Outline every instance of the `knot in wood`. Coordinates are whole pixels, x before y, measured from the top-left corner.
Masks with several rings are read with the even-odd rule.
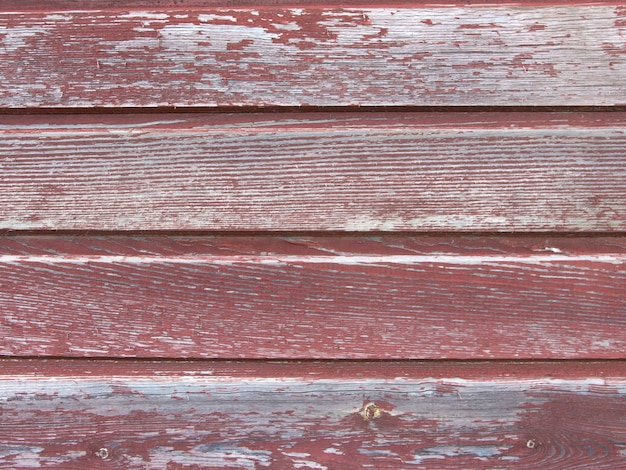
[[[383,414],[383,410],[373,402],[372,402],[365,405],[360,412],[360,414],[364,420],[368,421],[379,418]]]
[[[110,455],[110,452],[108,448],[104,447],[103,447],[99,449],[95,453],[96,456],[104,460],[108,459]]]
[[[537,447],[538,447],[539,443],[534,439],[528,439],[526,443],[526,447],[529,449],[533,449]]]

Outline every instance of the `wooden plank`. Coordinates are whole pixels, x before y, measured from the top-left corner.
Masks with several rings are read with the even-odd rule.
[[[127,8],[87,11],[4,11],[0,17],[0,108],[39,107],[65,108],[86,107],[341,106],[378,105],[625,105],[626,95],[622,77],[626,76],[626,10],[622,5],[565,5],[399,6],[395,7],[347,6],[212,8],[155,8],[138,11]]]
[[[624,362],[588,364],[554,363],[527,364],[449,363],[197,363],[10,361],[0,362],[0,411],[3,420],[0,429],[0,465],[6,468],[264,468],[354,469],[359,468],[489,468],[560,469],[581,468],[620,469],[626,461],[626,431],[623,425],[626,412],[626,368]]]
[[[626,132],[626,113],[319,113],[277,114],[197,114],[45,116],[0,116],[0,228],[16,230],[129,230],[434,231],[626,231]]]
[[[215,8],[268,7],[276,6],[299,7],[328,6],[332,4],[327,0],[184,0],[184,4],[179,0],[2,0],[2,11],[62,11],[122,9],[126,10],[149,9],[164,9]],[[339,4],[360,7],[367,5],[382,6],[410,6],[417,7],[450,6],[472,6],[472,1],[463,2],[456,0],[395,0],[391,2],[382,2],[378,0],[344,0]],[[479,5],[483,6],[492,5],[526,6],[571,5],[620,5],[619,1],[605,0],[541,0],[482,0]]]
[[[346,358],[357,359],[460,358],[623,358],[626,350],[626,239],[618,237],[587,238],[523,237],[423,237],[386,235],[378,237],[331,236],[223,237],[6,237],[1,240],[0,275],[0,354],[12,356],[226,358]]]

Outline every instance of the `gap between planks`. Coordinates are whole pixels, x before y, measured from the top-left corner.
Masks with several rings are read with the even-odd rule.
[[[371,380],[388,380],[414,378],[430,378],[441,380],[453,378],[476,381],[557,380],[573,380],[585,378],[605,379],[607,383],[614,380],[626,382],[626,360],[484,360],[478,359],[460,360],[346,360],[292,359],[271,360],[263,359],[229,360],[169,358],[148,359],[126,358],[18,357],[0,356],[0,376],[4,381],[12,377],[24,379],[68,378],[73,377],[85,379],[101,377],[170,378],[177,380],[186,377],[205,378],[217,380],[243,380],[247,378],[313,380]]]
[[[122,107],[111,108],[99,107],[52,108],[48,107],[26,108],[0,108],[0,116],[44,116],[49,117],[57,115],[66,116],[97,115],[103,116],[136,115],[140,116],[157,114],[197,115],[250,114],[254,115],[267,114],[298,114],[312,117],[320,113],[369,114],[367,113],[390,114],[398,113],[433,114],[454,113],[458,114],[477,113],[501,113],[506,120],[507,115],[518,113],[526,114],[531,113],[626,113],[626,106],[522,106],[413,106],[409,105],[397,106],[334,106],[236,106],[202,107]]]

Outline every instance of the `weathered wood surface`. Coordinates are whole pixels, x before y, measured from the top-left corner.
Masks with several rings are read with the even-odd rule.
[[[312,113],[272,114],[21,116],[0,116],[0,228],[18,230],[251,230],[430,231],[626,231],[626,113],[326,113]]]
[[[385,468],[432,468],[617,469],[626,464],[626,370],[623,362],[601,363],[488,364],[484,363],[209,363],[26,361],[1,361],[0,366],[0,467],[5,468],[292,468],[338,469]]]
[[[89,11],[7,11],[0,13],[0,108],[128,107],[297,106],[413,105],[625,105],[626,93],[622,78],[626,76],[626,8],[620,4],[596,5],[536,5],[405,7],[343,6],[212,8],[155,8],[141,11],[124,8]]]
[[[327,7],[333,3],[326,0],[2,0],[2,11],[63,11],[117,9],[131,10],[144,9],[187,9],[196,7],[205,8],[209,7],[213,8],[265,7],[285,6],[290,7],[309,7],[320,6]],[[612,0],[544,0],[540,2],[536,0],[483,0],[479,2],[451,0],[395,0],[391,2],[382,2],[378,0],[344,0],[339,4],[359,7],[364,5],[387,6],[407,6],[416,7],[455,6],[455,7],[476,5],[483,6],[493,5],[498,6],[515,6],[584,5],[620,6],[620,2]]]
[[[18,356],[233,358],[461,358],[623,358],[626,350],[626,239],[618,237],[589,238],[521,237],[367,237],[345,236],[308,237],[294,236],[277,237],[41,237],[33,236],[5,237],[0,240],[0,354]]]

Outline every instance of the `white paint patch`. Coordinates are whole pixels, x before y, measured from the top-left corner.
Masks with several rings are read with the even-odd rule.
[[[509,218],[500,216],[473,216],[466,214],[461,215],[449,214],[444,215],[426,215],[416,218],[394,217],[390,215],[383,218],[371,217],[367,215],[357,215],[345,221],[345,230],[350,231],[393,231],[410,227],[417,229],[422,227],[463,230],[486,226],[508,228],[515,226]],[[527,223],[531,224],[536,223],[537,217],[528,217]]]
[[[315,462],[308,460],[296,460],[294,461],[293,462],[293,467],[296,468],[305,468],[309,469],[326,470],[329,468],[325,466],[316,462]]]
[[[6,53],[12,53],[22,48],[33,47],[28,44],[28,40],[38,36],[48,34],[50,30],[50,27],[44,26],[20,27],[15,27],[11,28],[4,26],[0,26],[0,56]]]
[[[298,24],[294,23],[285,23],[287,24],[279,23],[272,24],[272,25],[275,29],[282,30],[291,31],[300,30],[301,28]]]
[[[41,447],[29,446],[0,445],[0,458],[11,457],[11,468],[40,468],[42,465],[42,458],[41,454],[45,449]]]
[[[152,338],[161,342],[173,345],[178,348],[182,348],[186,347],[196,346],[196,342],[189,337],[185,338],[176,338],[168,336],[153,336]]]
[[[229,21],[235,23],[238,21],[235,17],[228,15],[206,14],[199,14],[198,17],[199,21],[204,22],[210,22],[218,20],[219,21]]]
[[[213,445],[200,445],[195,447],[189,452],[176,451],[172,448],[168,447],[160,447],[150,452],[149,463],[154,466],[149,468],[165,468],[174,463],[187,466],[206,466],[218,468],[221,466],[226,467],[231,467],[235,466],[239,468],[254,469],[261,465],[265,466],[271,464],[271,453],[266,451],[251,450],[247,448],[224,444],[215,444]],[[145,464],[147,462],[136,462]]]
[[[471,455],[476,457],[479,459],[485,459],[497,457],[503,453],[504,449],[494,446],[437,446],[420,450],[411,463],[421,463],[425,460],[432,459],[444,459],[447,457],[454,457]]]
[[[611,340],[605,339],[603,340],[598,340],[593,342],[592,345],[595,347],[601,348],[612,349],[613,347],[613,343]]]
[[[83,348],[74,346],[70,346],[70,351],[74,352],[90,354],[105,354],[110,352],[109,349],[87,348]]]
[[[267,55],[267,45],[272,43],[272,39],[280,37],[275,33],[270,33],[263,28],[236,24],[233,17],[225,17],[225,20],[234,24],[203,24],[183,23],[172,25],[166,25],[160,30],[161,48],[168,51],[177,53],[177,64],[194,63],[199,66],[206,65],[206,70],[214,69],[216,65],[212,55],[206,51],[227,51],[228,44],[246,40],[254,41],[246,49]],[[134,51],[138,49],[136,41],[125,41],[124,43],[115,45],[115,50],[123,50]],[[208,23],[208,18],[216,15],[199,15],[206,19],[201,23]]]
[[[359,449],[359,453],[370,456],[392,456],[397,457],[398,455],[397,453],[390,450],[379,449],[373,450],[363,449]]]
[[[338,449],[333,447],[329,447],[323,451],[324,453],[338,455],[345,455],[343,454],[345,453]]]
[[[44,17],[44,21],[69,21],[73,19],[73,15],[53,14],[49,14]]]
[[[165,20],[169,18],[169,15],[164,13],[158,13],[143,11],[135,11],[122,15],[118,17],[126,19],[133,18],[156,20]]]

